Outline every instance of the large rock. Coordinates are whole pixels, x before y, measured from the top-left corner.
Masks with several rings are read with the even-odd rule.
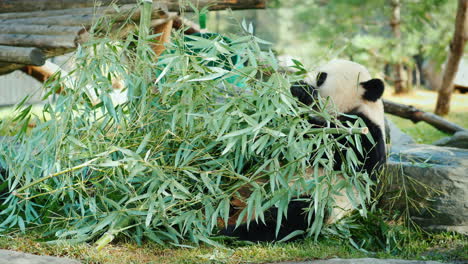
[[[410,136],[404,133],[401,129],[396,126],[396,124],[389,119],[385,117],[385,128],[387,139],[389,139],[391,145],[399,145],[410,144],[415,143],[415,140]]]
[[[281,262],[275,264],[442,264],[441,262],[433,261],[406,260],[394,259],[382,259],[370,258],[348,259],[343,259],[335,258],[337,259],[320,260],[316,260],[300,262]]]
[[[443,138],[433,143],[433,145],[442,146],[452,147],[468,149],[468,131],[459,131],[452,136]]]
[[[0,250],[0,264],[80,264],[80,262],[78,261],[65,258],[61,258],[48,256],[41,256],[29,254],[7,250]]]
[[[420,206],[419,210],[412,209],[412,218],[425,229],[455,231],[464,234],[468,234],[468,150],[456,148],[443,147],[428,145],[410,144],[393,146],[388,162],[387,179],[391,179],[391,183],[386,187],[386,196],[383,200],[387,201],[396,196],[396,206],[403,210],[405,203],[405,191]]]

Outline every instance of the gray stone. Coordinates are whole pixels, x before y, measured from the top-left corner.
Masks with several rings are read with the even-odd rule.
[[[386,118],[385,120],[386,132],[387,139],[389,139],[391,145],[398,145],[411,144],[415,143],[415,140],[410,136],[404,133],[401,129],[397,127],[395,123],[390,120],[390,119]]]
[[[61,258],[48,256],[41,256],[23,253],[14,251],[6,250],[0,250],[0,264],[80,264],[80,262],[78,261],[65,258]]]
[[[468,149],[468,131],[459,131],[452,136],[443,138],[433,143],[433,145],[442,146],[452,147]]]
[[[442,264],[441,262],[433,261],[406,260],[394,259],[382,259],[370,258],[348,259],[343,259],[335,258],[337,259],[320,260],[316,260],[301,262],[281,262],[275,264]]]
[[[415,144],[393,146],[388,162],[386,176],[383,185],[388,184],[385,188],[386,195],[383,200],[389,202],[391,198],[395,198],[395,205],[397,209],[405,209],[405,192],[411,197],[420,208],[410,208],[411,215],[416,223],[429,230],[455,231],[464,234],[468,234],[468,150],[464,149]]]

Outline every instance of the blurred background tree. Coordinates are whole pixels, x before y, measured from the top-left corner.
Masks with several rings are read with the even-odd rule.
[[[457,1],[447,0],[310,0],[269,0],[270,9],[264,10],[248,10],[232,14],[240,20],[244,17],[253,24],[257,35],[264,39],[273,43],[273,49],[280,55],[287,55],[301,60],[311,70],[321,62],[338,57],[350,59],[366,65],[377,75],[384,77],[386,81],[396,87],[396,93],[408,93],[413,85],[423,82],[430,88],[438,89],[441,72],[441,67],[446,59],[456,13]],[[223,33],[232,32],[234,23],[239,22],[225,19],[227,11],[210,13],[208,27],[211,30]],[[395,33],[395,25],[399,27]],[[398,5],[399,13],[395,10]],[[397,21],[395,15],[400,16]],[[428,70],[421,72],[423,68]]]

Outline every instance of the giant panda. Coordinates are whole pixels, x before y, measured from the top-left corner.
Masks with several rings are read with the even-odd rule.
[[[386,154],[383,104],[381,98],[384,91],[384,83],[379,79],[372,78],[369,72],[363,65],[347,60],[337,59],[329,62],[318,68],[315,73],[310,73],[304,81],[292,85],[290,89],[291,94],[302,104],[311,106],[314,100],[328,98],[332,102],[327,110],[331,113],[335,113],[341,122],[350,121],[354,124],[357,116],[365,123],[373,140],[365,136],[361,137],[363,155],[359,154],[355,146],[343,138],[340,143],[353,149],[362,164],[360,169],[365,171],[375,180],[377,174],[386,160]],[[274,207],[265,212],[265,222],[252,220],[249,225],[245,223],[237,227],[234,221],[222,229],[221,234],[252,242],[281,240],[293,231],[300,230],[305,231],[308,227],[307,215],[303,209],[309,207],[309,203],[297,198],[288,204],[287,216],[283,220],[278,235],[275,235],[277,211]],[[350,201],[345,195],[336,200],[338,209],[333,209],[326,221],[332,223],[345,216],[352,208]],[[318,127],[335,126],[316,118],[308,118],[311,124]],[[335,153],[335,169],[339,171],[341,164],[340,158],[345,153]],[[340,152],[347,152],[343,148]]]

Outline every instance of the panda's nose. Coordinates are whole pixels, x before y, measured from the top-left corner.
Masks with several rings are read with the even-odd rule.
[[[317,96],[317,89],[313,86],[303,81],[298,81],[300,82],[293,83],[290,88],[291,94],[295,97],[302,103],[306,105],[311,105],[313,101]]]

